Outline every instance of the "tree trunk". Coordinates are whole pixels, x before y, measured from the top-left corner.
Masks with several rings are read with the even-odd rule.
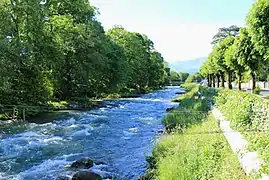
[[[231,78],[231,72],[229,71],[227,71],[227,85],[229,89],[232,89]]]
[[[215,84],[215,77],[216,76],[212,75],[212,82],[214,89],[216,87]]]
[[[224,73],[221,73],[221,87],[224,88],[225,88],[225,80]]]
[[[241,85],[242,78],[242,74],[238,74],[238,88],[240,92],[242,90]]]
[[[221,87],[220,86],[220,75],[218,74],[216,75],[217,79],[217,88]]]
[[[211,78],[209,74],[208,77],[208,87],[211,87]]]
[[[254,93],[254,91],[256,88],[256,77],[254,72],[251,72],[252,82],[252,93]]]

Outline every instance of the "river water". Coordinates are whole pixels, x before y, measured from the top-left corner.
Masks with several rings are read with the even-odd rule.
[[[178,105],[175,103],[171,103],[169,100],[178,96],[176,92],[180,91],[179,87],[166,87],[165,89],[146,94],[138,98],[119,99],[105,102],[106,107],[84,112],[73,112],[71,116],[64,117],[45,124],[24,123],[10,124],[2,124],[0,136],[0,180],[52,180],[56,177],[62,175],[72,176],[75,172],[67,168],[71,163],[83,157],[87,157],[91,159],[105,162],[105,165],[95,165],[91,170],[103,176],[113,176],[113,179],[129,180],[136,179],[139,175],[143,175],[147,166],[145,156],[150,155],[155,141],[158,136],[157,130],[164,129],[161,121],[165,114],[167,108]]]

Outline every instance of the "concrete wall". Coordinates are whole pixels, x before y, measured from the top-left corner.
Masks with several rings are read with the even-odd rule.
[[[258,86],[263,90],[269,90],[269,83],[268,81],[266,82],[256,82],[256,86]],[[252,81],[248,81],[250,82],[244,83],[241,84],[243,90],[244,89],[251,89],[252,87]],[[237,84],[233,82],[233,84],[232,82],[233,87],[237,87],[238,86]]]

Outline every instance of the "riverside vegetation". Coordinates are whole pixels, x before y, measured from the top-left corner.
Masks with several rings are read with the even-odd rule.
[[[164,180],[169,179],[173,180],[182,179],[248,179],[244,173],[236,157],[232,152],[225,138],[222,134],[217,121],[215,120],[210,111],[210,105],[214,100],[213,96],[216,95],[216,90],[206,88],[193,84],[185,84],[184,87],[188,92],[174,100],[180,102],[180,106],[164,118],[164,123],[172,132],[161,137],[153,149],[152,156],[148,158],[150,165],[147,175],[147,179],[157,179]]]
[[[91,99],[102,98],[109,95],[113,97],[144,92],[151,89],[162,87],[167,80],[167,64],[164,60],[161,54],[154,49],[154,44],[146,35],[133,32],[129,32],[120,26],[116,26],[106,32],[99,21],[96,19],[97,9],[91,5],[88,0],[26,1],[1,0],[0,5],[0,96],[0,105],[54,106],[55,104],[60,106],[70,102],[84,102],[81,104],[89,104]]]
[[[194,84],[184,84],[187,93],[173,100],[180,103],[180,106],[164,118],[165,125],[171,130],[170,134],[165,135],[158,140],[153,151],[152,156],[147,160],[151,163],[147,175],[149,179],[243,179],[252,178],[256,179],[261,173],[269,174],[268,130],[269,103],[267,99],[264,99],[254,94],[226,89],[216,89],[204,87]],[[236,130],[240,131],[249,143],[249,151],[257,151],[263,161],[262,167],[258,174],[254,174],[250,177],[246,177],[236,157],[231,150],[219,127],[217,120],[211,115],[210,108],[211,105],[215,105],[223,112],[225,116],[231,123],[231,127]]]
[[[216,98],[216,104],[218,107],[224,114],[228,120],[230,120],[232,128],[242,132],[242,133],[249,142],[250,146],[248,147],[250,151],[257,151],[263,160],[264,162],[260,171],[260,172],[265,174],[269,174],[269,148],[268,150],[269,143],[268,139],[269,131],[269,104],[268,100],[255,95],[242,92],[234,91],[230,90],[220,89]]]

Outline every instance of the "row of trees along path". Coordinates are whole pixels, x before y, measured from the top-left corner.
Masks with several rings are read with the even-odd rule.
[[[225,74],[228,88],[232,89],[231,80],[235,75],[238,83],[238,89],[241,90],[242,77],[247,73],[251,76],[253,83],[252,91],[254,91],[256,87],[256,78],[265,74],[268,76],[269,40],[269,35],[268,31],[269,27],[268,21],[269,15],[269,1],[265,0],[259,0],[254,3],[246,19],[247,27],[241,27],[233,26],[226,28],[220,28],[218,33],[213,38],[212,45],[213,43],[213,50],[204,64],[201,69],[201,74],[207,77],[210,86],[215,86],[215,80],[218,87],[220,86],[224,87]]]

